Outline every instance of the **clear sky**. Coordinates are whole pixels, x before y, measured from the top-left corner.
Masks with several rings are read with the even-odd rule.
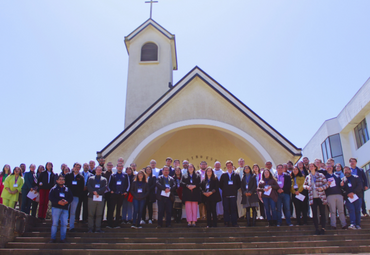
[[[178,63],[178,71],[174,71],[174,84],[197,65],[242,101],[295,145],[303,148],[325,120],[336,116],[370,76],[370,0],[345,1],[341,0],[233,0],[226,1],[203,0],[159,0],[158,4],[153,4],[153,19],[176,36]],[[70,166],[77,161],[83,163],[95,158],[97,153],[123,130],[127,75],[128,57],[123,38],[149,18],[149,5],[140,0],[66,0],[62,1],[36,0],[0,1],[0,85],[1,90],[0,167],[7,163],[13,167],[23,162],[28,165],[32,163],[39,165],[51,160],[58,171],[62,162]]]

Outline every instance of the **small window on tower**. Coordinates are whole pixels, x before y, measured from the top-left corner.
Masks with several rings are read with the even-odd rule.
[[[141,51],[141,61],[158,61],[158,47],[155,43],[151,43],[151,42],[143,45]]]

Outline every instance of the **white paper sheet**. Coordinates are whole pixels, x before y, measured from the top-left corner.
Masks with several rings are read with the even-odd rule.
[[[359,199],[357,195],[355,194],[354,193],[353,198],[348,197],[348,200],[352,203],[357,200]]]
[[[269,196],[270,196],[272,189],[271,187],[268,191],[264,191],[264,195]]]
[[[167,193],[163,190],[162,189],[161,196],[169,197],[170,196],[170,192]]]
[[[300,194],[296,195],[296,198],[302,201],[304,201],[305,197],[303,194],[299,193]]]
[[[39,193],[35,191],[29,191],[27,195],[27,197],[34,201],[36,201],[39,195]]]
[[[97,198],[96,195],[93,195],[93,201],[102,201],[102,197],[100,194]]]

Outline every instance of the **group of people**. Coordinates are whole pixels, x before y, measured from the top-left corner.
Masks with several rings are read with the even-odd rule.
[[[95,168],[95,160],[85,164],[75,163],[71,171],[64,163],[61,167],[61,174],[54,174],[51,161],[37,168],[33,163],[29,167],[30,171],[26,172],[25,164],[15,167],[12,172],[9,165],[5,165],[0,175],[0,203],[14,208],[18,202],[20,210],[35,217],[38,209],[38,219],[45,220],[49,201],[52,206],[51,242],[55,242],[58,225],[60,220],[61,242],[65,242],[68,222],[70,232],[75,232],[75,222],[88,222],[88,232],[102,233],[101,225],[105,209],[107,216],[107,228],[120,228],[121,223],[129,223],[133,229],[142,228],[148,214],[148,224],[153,224],[153,203],[158,207],[157,228],[162,228],[164,217],[166,227],[171,227],[171,217],[176,222],[182,221],[184,207],[188,227],[195,227],[199,218],[207,218],[207,228],[217,227],[218,218],[222,215],[225,226],[237,227],[238,218],[245,217],[247,221],[247,226],[255,226],[258,210],[262,218],[267,218],[269,226],[281,226],[284,217],[287,225],[292,226],[293,203],[298,226],[306,224],[311,211],[316,234],[324,234],[330,211],[330,224],[332,229],[336,229],[336,219],[338,215],[343,229],[361,229],[361,208],[363,214],[367,215],[364,199],[364,193],[368,188],[367,175],[362,169],[357,167],[357,161],[354,157],[349,160],[350,166],[335,165],[334,159],[329,159],[325,165],[319,158],[310,164],[307,156],[295,165],[290,161],[285,164],[278,164],[274,170],[271,162],[266,162],[265,167],[261,169],[257,163],[250,168],[241,157],[236,167],[230,160],[225,163],[226,171],[221,170],[221,163],[216,161],[213,169],[202,160],[199,170],[185,159],[180,168],[180,161],[168,157],[163,168],[156,168],[156,160],[151,160],[148,166],[138,171],[134,162],[124,169],[124,159],[119,158],[115,169],[112,162],[105,163],[103,158],[99,158],[99,165]],[[351,225],[347,226],[345,214],[347,208]],[[35,201],[29,194],[33,192],[39,198]]]

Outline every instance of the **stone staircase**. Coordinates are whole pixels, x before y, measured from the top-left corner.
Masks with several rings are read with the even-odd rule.
[[[267,222],[263,220],[257,220],[257,227],[246,227],[245,221],[239,221],[240,228],[226,227],[220,221],[218,228],[205,229],[205,221],[198,222],[198,228],[186,228],[186,222],[174,224],[172,228],[155,229],[155,225],[144,225],[142,229],[131,229],[129,225],[121,225],[121,229],[112,229],[102,228],[106,232],[101,234],[93,233],[87,233],[87,224],[76,224],[76,232],[67,234],[67,243],[48,243],[50,236],[51,220],[42,222],[11,242],[7,243],[5,248],[0,249],[0,255],[12,254],[16,255],[47,254],[66,254],[70,255],[123,253],[124,254],[201,254],[211,255],[228,253],[233,255],[242,254],[312,254],[359,253],[370,254],[370,217],[362,218],[362,230],[342,230],[338,224],[338,230],[327,230],[325,235],[314,235],[314,230],[312,223],[307,226],[296,226],[266,227]],[[57,241],[59,236],[58,232]]]

